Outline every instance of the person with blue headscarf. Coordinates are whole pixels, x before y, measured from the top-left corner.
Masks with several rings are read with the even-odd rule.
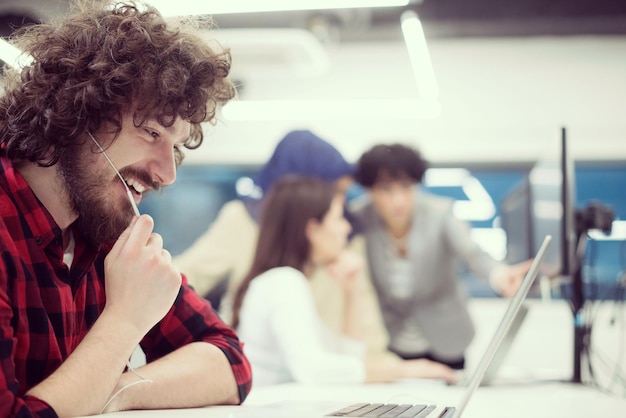
[[[264,195],[277,181],[290,174],[308,176],[331,182],[337,182],[339,189],[345,191],[353,180],[352,175],[354,171],[354,167],[346,161],[339,151],[332,145],[308,130],[295,130],[286,134],[276,147],[271,157],[254,177],[254,184],[257,189],[257,195],[247,196],[241,199],[252,218],[257,222],[259,218],[260,204]]]

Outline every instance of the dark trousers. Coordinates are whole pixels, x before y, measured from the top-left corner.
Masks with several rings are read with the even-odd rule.
[[[435,356],[430,352],[422,353],[411,353],[411,354],[399,352],[390,348],[390,350],[396,354],[400,357],[406,360],[419,359],[425,359],[433,361],[447,365],[453,369],[458,370],[464,369],[465,363],[465,358],[463,357],[456,359],[450,359],[446,360],[439,358]]]

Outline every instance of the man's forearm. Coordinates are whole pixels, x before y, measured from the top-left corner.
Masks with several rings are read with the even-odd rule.
[[[110,412],[133,409],[149,409],[199,407],[210,405],[225,404],[239,404],[239,398],[236,381],[230,364],[222,351],[214,345],[202,342],[197,342],[182,347],[166,356],[137,370],[142,377],[153,382],[133,385],[122,391],[107,407],[106,412]],[[121,378],[112,395],[123,387],[141,379],[131,372],[127,372]]]
[[[101,411],[120,377],[129,358],[142,336],[137,330],[114,318],[110,318],[103,314],[75,350],[59,368],[46,379],[31,389],[26,393],[48,403],[60,417],[97,414]]]

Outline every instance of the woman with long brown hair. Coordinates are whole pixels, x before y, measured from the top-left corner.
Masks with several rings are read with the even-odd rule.
[[[425,377],[456,381],[456,374],[448,367],[426,360],[365,361],[365,346],[361,341],[365,332],[359,320],[359,293],[355,291],[356,279],[362,271],[362,264],[356,256],[347,252],[346,246],[351,227],[343,214],[344,196],[336,191],[333,185],[322,180],[291,175],[275,184],[265,202],[261,216],[258,242],[251,270],[244,279],[235,297],[233,315],[233,324],[245,346],[246,353],[252,365],[255,386],[260,386],[292,381],[311,383],[343,383],[380,382],[406,378]],[[343,334],[334,333],[324,325],[315,307],[308,279],[316,267],[324,264],[339,283],[344,294]]]

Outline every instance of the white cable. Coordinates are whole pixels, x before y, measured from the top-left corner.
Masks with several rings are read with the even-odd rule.
[[[131,204],[133,210],[136,216],[140,216],[140,213],[135,202],[131,192],[126,182],[111,160],[108,155],[102,147],[88,130],[88,134],[99,149],[105,157],[115,172],[122,182],[126,190],[128,198]]]
[[[145,380],[140,380],[130,383],[126,385],[120,389],[114,394],[111,397],[105,404],[99,414],[102,414],[106,409],[111,402],[121,393],[128,388],[135,385],[143,383],[153,383],[153,381],[148,379],[143,379]]]
[[[136,371],[131,365],[130,360],[127,362],[127,366],[130,372],[137,376],[141,380],[130,383],[126,385],[120,389],[114,394],[111,397],[105,404],[100,412],[101,415],[111,402],[121,393],[126,389],[137,384],[144,383],[153,383],[153,381],[145,378]]]

